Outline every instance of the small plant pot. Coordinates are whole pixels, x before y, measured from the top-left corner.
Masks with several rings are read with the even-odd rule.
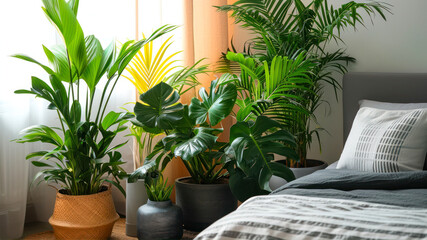
[[[326,169],[325,168],[329,165],[325,162],[320,160],[307,159],[307,164],[311,167],[299,168],[290,168],[294,174],[296,178],[299,178],[310,174],[318,170]],[[287,183],[287,181],[281,178],[276,176],[272,176],[270,180],[269,185],[272,190],[275,190]],[[279,160],[278,162],[285,164],[286,164],[286,160]]]
[[[217,220],[231,212],[237,208],[237,201],[231,192],[227,181],[219,184],[199,184],[191,183],[191,178],[187,177],[183,177],[175,180],[176,194],[176,204],[182,208],[184,219],[184,228],[194,231],[201,231]]]
[[[144,179],[137,179],[139,180],[133,183],[126,182],[126,235],[134,237],[138,236],[137,235],[137,214],[138,208],[147,203],[148,198],[145,186],[145,182]]]
[[[148,200],[148,202],[140,207],[137,214],[137,235],[139,240],[149,240],[172,239],[181,239],[183,232],[183,216],[181,208],[172,204],[171,200],[165,201],[161,201],[159,202]]]
[[[111,193],[111,189],[99,193],[88,195],[68,195],[58,192],[57,195],[53,215],[50,217],[49,222],[53,227],[54,233],[56,239],[107,239],[110,237],[114,223],[119,219],[119,215],[116,213]]]

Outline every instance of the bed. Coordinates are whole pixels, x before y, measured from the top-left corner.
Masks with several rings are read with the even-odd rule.
[[[426,115],[427,101],[427,74],[387,73],[349,73],[344,76],[343,87],[344,139],[347,140],[339,161],[326,170],[322,170],[284,185],[268,196],[258,196],[245,201],[238,209],[213,224],[198,235],[195,239],[316,239],[427,239],[427,171],[423,171],[427,165],[426,151],[427,147]],[[381,102],[361,101],[363,98]],[[421,103],[419,104],[389,104],[391,103]],[[372,155],[373,147],[376,152]]]

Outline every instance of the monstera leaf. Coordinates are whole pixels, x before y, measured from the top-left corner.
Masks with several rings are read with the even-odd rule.
[[[203,102],[196,98],[192,98],[191,104],[189,108],[191,117],[196,119],[196,123],[199,124],[203,123],[209,118],[211,126],[215,126],[226,117],[229,115],[233,108],[236,100],[237,94],[237,90],[234,84],[221,85],[217,87],[219,79],[211,82],[210,92],[209,96],[204,88],[200,88],[199,94]]]
[[[296,179],[293,172],[283,164],[272,162],[274,153],[294,159],[298,159],[298,154],[290,147],[295,145],[294,137],[288,132],[282,129],[279,123],[265,116],[258,116],[255,122],[239,122],[232,126],[230,130],[230,146],[226,152],[228,159],[227,161],[231,161],[235,163],[236,169],[228,169],[231,175],[230,182],[230,187],[233,193],[240,201],[244,201],[249,197],[270,192],[269,181],[273,174],[289,181]]]
[[[215,135],[223,130],[221,129],[216,129],[199,127],[194,129],[194,136],[190,138],[186,139],[182,139],[182,140],[177,146],[174,151],[175,156],[179,156],[184,160],[190,160],[195,156],[207,150],[208,149],[213,147],[218,137]]]
[[[180,98],[178,93],[174,91],[172,87],[165,83],[161,82],[146,92],[140,95],[140,99],[143,103],[137,102],[134,109],[136,119],[144,125],[150,128],[156,128],[168,130],[169,129],[174,129],[174,125],[178,121],[182,119],[183,115],[183,105],[178,102]]]

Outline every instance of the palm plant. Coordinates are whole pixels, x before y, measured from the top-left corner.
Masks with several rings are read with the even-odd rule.
[[[153,87],[161,82],[165,82],[172,86],[181,95],[194,88],[198,85],[197,75],[207,72],[207,65],[200,65],[201,59],[193,65],[189,67],[184,67],[176,65],[178,61],[174,57],[181,52],[179,51],[168,54],[168,50],[173,43],[171,40],[173,36],[171,36],[161,44],[158,50],[155,49],[154,41],[150,42],[142,47],[126,68],[126,70],[131,76],[123,76],[134,84],[139,94],[143,94]],[[133,137],[137,138],[139,157],[139,161],[136,162],[136,166],[141,166],[143,160],[153,149],[152,145],[155,137],[163,132],[154,132],[140,126],[139,124],[134,122],[129,128]]]
[[[306,4],[299,0],[240,0],[231,5],[225,5],[217,8],[222,11],[231,11],[236,23],[241,23],[243,27],[256,33],[251,44],[253,51],[245,51],[246,55],[256,57],[263,61],[272,62],[276,56],[288,56],[288,58],[297,60],[301,52],[306,52],[305,59],[312,62],[310,77],[311,84],[302,84],[311,89],[307,91],[290,91],[294,95],[303,101],[296,101],[307,110],[305,113],[289,111],[281,113],[265,113],[270,115],[286,125],[291,132],[298,137],[297,147],[301,160],[299,165],[294,160],[291,166],[305,166],[307,149],[312,141],[312,136],[316,134],[320,146],[319,132],[321,128],[312,129],[309,124],[311,120],[316,121],[315,110],[325,101],[322,97],[324,86],[332,86],[337,97],[337,92],[341,87],[337,76],[347,73],[347,64],[356,60],[345,54],[345,50],[340,49],[329,53],[326,48],[331,41],[342,42],[341,32],[349,27],[356,28],[357,24],[364,25],[363,12],[371,19],[378,13],[385,20],[385,13],[390,11],[389,5],[373,1],[362,3],[357,3],[353,1],[343,4],[337,8],[329,4],[327,0],[313,0]],[[293,124],[289,124],[288,119],[292,119]]]
[[[49,102],[48,109],[57,112],[61,127],[51,127],[43,125],[32,126],[23,130],[22,135],[16,141],[20,143],[31,142],[41,142],[53,145],[53,149],[31,153],[26,158],[41,157],[31,162],[36,166],[48,168],[41,171],[37,176],[42,176],[45,181],[59,183],[68,195],[84,195],[100,192],[103,182],[108,182],[116,186],[125,194],[118,180],[127,174],[120,166],[123,162],[120,153],[116,150],[126,143],[111,146],[112,142],[117,134],[127,128],[122,125],[133,115],[111,111],[106,114],[107,106],[114,89],[122,73],[127,65],[143,45],[174,29],[176,26],[164,26],[155,31],[151,36],[138,42],[127,41],[120,49],[116,49],[115,42],[111,43],[107,48],[103,49],[98,39],[91,35],[85,37],[82,29],[77,19],[78,1],[52,0],[43,0],[43,10],[47,17],[57,30],[62,39],[64,44],[50,48],[43,46],[45,54],[53,68],[45,65],[25,55],[14,55],[14,57],[37,64],[49,74],[49,81],[45,81],[33,76],[31,89],[14,91],[19,94],[32,94]],[[96,90],[103,75],[107,75],[107,80],[100,93]],[[100,94],[100,102],[95,102],[96,94]],[[80,95],[86,90],[85,97]]]

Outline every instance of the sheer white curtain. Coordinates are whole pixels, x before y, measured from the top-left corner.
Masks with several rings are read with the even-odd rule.
[[[173,31],[172,35],[174,35],[173,39],[174,43],[170,46],[169,51],[174,52],[178,51],[182,51],[184,47],[184,5],[184,1],[189,1],[187,0],[138,0],[138,26],[139,37],[141,37],[141,32],[147,35],[156,29],[166,24],[170,24],[180,26],[179,28]],[[183,53],[177,55],[176,58],[182,60],[183,58]],[[164,39],[169,36],[162,37],[164,41]]]
[[[44,147],[40,144],[20,144],[10,141],[17,137],[20,130],[28,126],[36,124],[45,124],[53,126],[58,124],[57,115],[46,109],[47,103],[40,99],[35,99],[31,96],[13,94],[14,89],[30,88],[30,77],[34,75],[44,79],[47,77],[38,66],[8,57],[13,54],[20,53],[28,55],[42,62],[47,63],[42,48],[42,44],[49,46],[56,44],[57,38],[53,26],[49,23],[41,9],[42,1],[23,0],[21,1],[1,1],[0,6],[0,68],[1,72],[0,103],[0,239],[8,239],[21,237],[27,206],[33,206],[35,220],[42,221],[47,221],[52,212],[55,198],[55,190],[44,183],[37,186],[32,186],[27,197],[29,185],[34,175],[39,169],[31,167],[25,159],[26,154]],[[89,1],[80,1],[78,18],[86,35],[94,34],[105,47],[113,40],[122,42],[135,37],[135,1],[105,0],[91,0]],[[134,100],[134,87],[123,77],[117,86],[110,103],[110,110],[120,111],[119,107],[126,103]],[[128,171],[132,171],[132,144],[128,144],[121,149],[124,160],[128,162],[124,167]],[[115,192],[115,200],[118,211],[124,214],[124,197]],[[116,141],[121,142],[127,140],[123,133]]]

